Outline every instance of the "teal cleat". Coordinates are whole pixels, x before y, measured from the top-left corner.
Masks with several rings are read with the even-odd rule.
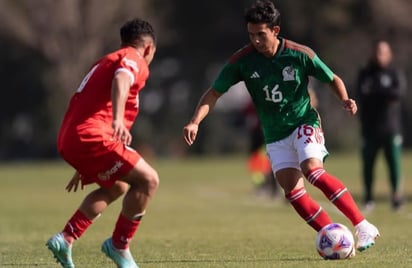
[[[53,254],[57,262],[61,264],[63,268],[75,268],[75,265],[73,264],[72,257],[71,246],[68,246],[62,234],[58,233],[49,239],[46,243],[46,245],[48,248]]]
[[[116,249],[112,244],[112,239],[110,238],[106,240],[105,240],[101,248],[102,252],[108,257],[116,264],[118,268],[138,268],[138,267],[133,258],[131,254],[129,249],[123,250]]]

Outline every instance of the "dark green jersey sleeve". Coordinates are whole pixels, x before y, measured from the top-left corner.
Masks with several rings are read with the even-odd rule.
[[[308,59],[308,67],[309,75],[312,76],[318,80],[325,83],[329,83],[333,81],[333,78],[334,74],[328,66],[315,54],[313,57]]]
[[[241,77],[239,69],[239,65],[235,63],[227,62],[221,70],[219,74],[216,79],[212,85],[212,88],[221,93],[225,93],[230,87],[237,83],[241,81]]]

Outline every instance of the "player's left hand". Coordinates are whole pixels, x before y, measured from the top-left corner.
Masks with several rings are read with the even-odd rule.
[[[82,182],[81,181],[81,174],[80,174],[76,171],[73,176],[72,178],[67,185],[65,189],[68,191],[66,192],[71,192],[73,189],[73,192],[76,192],[78,188],[80,182],[81,186],[81,190],[85,189],[84,188],[84,186]]]
[[[343,100],[342,103],[343,109],[347,111],[352,115],[355,115],[357,111],[357,105],[355,101],[356,100],[350,99],[346,99],[348,100]]]

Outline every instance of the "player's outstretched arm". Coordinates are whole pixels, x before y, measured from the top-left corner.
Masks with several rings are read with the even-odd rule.
[[[334,75],[333,81],[328,85],[330,86],[334,93],[342,103],[342,106],[344,110],[348,111],[351,115],[355,115],[357,111],[357,106],[355,100],[352,99],[348,97],[348,95],[346,87],[343,81],[340,77],[335,74]]]
[[[196,138],[198,130],[198,126],[200,123],[208,114],[213,108],[217,100],[222,94],[218,92],[212,88],[209,88],[202,96],[200,99],[193,116],[191,120],[183,129],[183,136],[185,141],[188,145],[192,145]]]

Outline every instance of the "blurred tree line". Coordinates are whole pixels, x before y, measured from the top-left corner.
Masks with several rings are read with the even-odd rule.
[[[243,10],[254,1],[248,0],[204,1],[178,0],[172,1],[152,0],[0,0],[0,15],[2,19],[0,26],[0,76],[3,84],[0,111],[0,160],[56,157],[55,141],[57,131],[69,98],[79,84],[90,65],[101,56],[119,47],[119,28],[126,20],[138,16],[150,21],[155,27],[158,37],[158,51],[151,67],[151,77],[141,95],[141,113],[133,129],[135,146],[147,154],[151,152],[168,156],[182,155],[188,152],[181,138],[182,127],[190,118],[200,96],[211,83],[221,67],[232,53],[249,41],[243,19]],[[404,69],[411,85],[412,65],[410,44],[412,40],[412,2],[408,0],[326,0],[296,1],[278,0],[274,2],[282,14],[281,32],[284,37],[311,46],[329,66],[344,79],[350,92],[354,90],[357,72],[367,61],[372,40],[382,38],[389,40],[394,49],[396,64]],[[210,154],[244,152],[248,147],[247,132],[240,116],[246,97],[232,90],[229,96],[224,97],[214,111],[201,127],[199,140],[189,152]],[[327,144],[330,149],[351,150],[356,149],[359,142],[359,128],[357,119],[349,116],[341,110],[339,104],[330,91],[316,81],[313,85],[319,99],[319,109],[323,119],[323,126],[327,136]],[[412,146],[412,107],[404,105],[405,146]],[[405,104],[412,101],[412,94],[409,89]]]

